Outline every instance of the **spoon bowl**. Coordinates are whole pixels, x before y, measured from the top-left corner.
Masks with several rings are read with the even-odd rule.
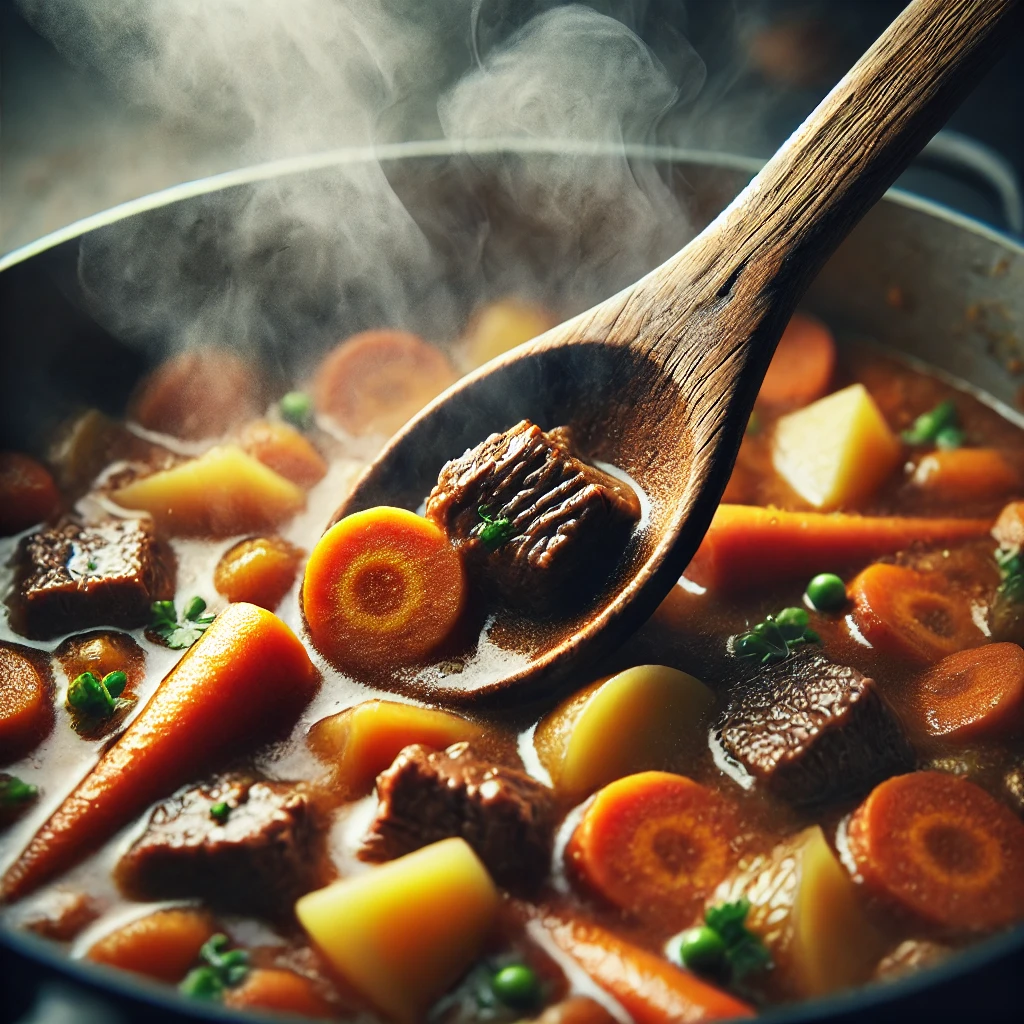
[[[377,505],[420,508],[445,462],[526,417],[545,429],[570,425],[587,459],[608,463],[630,476],[650,507],[613,575],[586,610],[537,621],[501,614],[488,639],[520,656],[484,671],[420,673],[410,685],[422,695],[451,702],[536,698],[559,686],[574,671],[613,649],[651,614],[677,581],[700,543],[724,490],[758,391],[778,340],[803,293],[821,265],[943,122],[1010,36],[1008,22],[1019,13],[1019,0],[914,0],[729,207],[686,247],[639,282],[463,379],[429,405],[391,440],[332,519]]]

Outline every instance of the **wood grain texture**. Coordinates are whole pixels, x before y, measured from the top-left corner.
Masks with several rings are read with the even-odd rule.
[[[531,655],[527,667],[477,677],[473,687],[439,677],[412,687],[436,699],[465,702],[515,694],[518,700],[545,693],[581,664],[610,650],[651,614],[682,573],[705,533],[729,476],[750,411],[779,337],[809,282],[858,220],[870,209],[983,73],[1019,22],[1021,0],[914,0],[727,209],[684,249],[631,287],[465,378],[435,401],[397,435],[365,474],[334,519],[379,503],[417,508],[445,461],[525,416],[546,429],[569,421],[595,457],[616,464],[637,480],[652,502],[650,521],[592,611],[560,621],[509,626],[509,645]]]

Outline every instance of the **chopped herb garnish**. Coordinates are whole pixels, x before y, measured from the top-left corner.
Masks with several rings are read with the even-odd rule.
[[[919,416],[908,430],[904,430],[901,435],[906,444],[921,445],[935,442],[940,447],[949,448],[960,447],[965,437],[959,427],[957,410],[952,400],[945,400],[933,409]]]
[[[306,393],[299,391],[293,391],[283,395],[279,402],[279,410],[283,419],[299,429],[304,430],[311,426],[313,420],[314,408],[312,398]]]
[[[226,935],[219,933],[213,936],[201,947],[199,958],[204,964],[192,970],[178,986],[181,992],[194,998],[212,1000],[221,1000],[225,989],[238,985],[245,977],[249,970],[249,955],[244,949],[227,950],[230,941]]]
[[[746,921],[750,908],[749,900],[744,898],[739,901],[721,904],[706,910],[704,925],[686,930],[670,948],[670,957],[694,972],[736,982],[748,973],[772,966],[772,960],[761,939],[746,928]]]
[[[120,696],[124,690],[128,680],[127,674],[124,671],[116,670],[109,673],[102,678],[102,683],[111,697],[116,698]]]
[[[752,630],[734,637],[729,642],[730,651],[739,658],[756,661],[763,664],[784,660],[791,654],[793,648],[802,644],[819,642],[820,638],[817,633],[809,628],[809,614],[804,608],[789,607],[784,609],[776,616],[768,615],[764,621],[754,626]]]
[[[6,774],[0,774],[0,811],[19,809],[34,800],[38,795],[38,788],[31,784],[26,783],[17,777]]]
[[[184,649],[190,647],[205,631],[216,616],[202,614],[206,608],[206,602],[200,597],[192,597],[185,605],[183,620],[179,622],[174,601],[155,601],[151,607],[151,630],[171,649]]]
[[[209,809],[210,817],[220,824],[224,824],[229,818],[231,811],[231,807],[225,802],[221,801],[213,804]]]
[[[115,700],[102,680],[89,670],[76,676],[69,685],[67,693],[67,704],[80,715],[92,718],[103,718],[113,714],[115,707]]]
[[[514,528],[511,520],[505,517],[495,519],[488,515],[484,507],[480,507],[477,512],[484,524],[479,531],[480,539],[489,551],[495,551],[510,539],[514,534]]]
[[[88,571],[92,572],[96,571],[97,567],[98,567],[96,562],[92,560],[89,560],[86,567]]]
[[[994,553],[994,558],[999,568],[1002,580],[997,589],[996,593],[997,599],[1007,603],[1015,604],[1024,602],[1024,556],[1017,547],[999,547]]]

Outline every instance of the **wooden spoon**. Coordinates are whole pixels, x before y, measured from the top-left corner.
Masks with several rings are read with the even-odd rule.
[[[914,0],[724,212],[684,249],[631,287],[480,369],[454,385],[404,427],[363,475],[334,518],[377,505],[419,508],[445,461],[527,417],[545,429],[571,422],[583,450],[626,471],[651,499],[650,517],[615,578],[590,611],[547,626],[498,619],[488,643],[518,653],[488,669],[483,661],[456,674],[421,672],[411,687],[452,702],[508,695],[529,699],[560,683],[571,670],[610,651],[654,612],[689,563],[721,498],[760,385],[779,337],[811,279],[860,218],[875,203],[991,64],[1001,43],[1008,39],[1018,0]]]

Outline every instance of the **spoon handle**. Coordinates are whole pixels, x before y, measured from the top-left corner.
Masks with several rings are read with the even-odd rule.
[[[1020,12],[1020,0],[913,0],[742,192],[707,230],[643,282],[662,294],[681,287],[721,325],[723,300],[739,299],[743,314],[735,326],[737,339],[765,332],[775,339],[812,278],[851,229],[882,195],[991,65],[1002,44],[1011,38],[1013,17]],[[671,330],[663,335],[658,346],[669,354],[675,346]]]

